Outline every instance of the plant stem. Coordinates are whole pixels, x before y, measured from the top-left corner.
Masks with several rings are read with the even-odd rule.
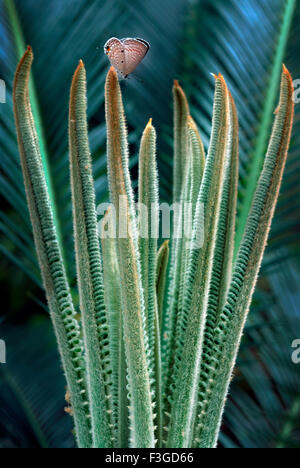
[[[83,362],[83,349],[78,322],[75,318],[75,312],[72,301],[57,236],[40,153],[38,139],[31,110],[29,98],[29,79],[33,55],[31,47],[28,48],[18,66],[15,77],[13,97],[15,117],[20,154],[27,200],[32,224],[36,249],[50,312],[55,331],[71,398],[72,409],[74,417],[77,440],[79,447],[87,448],[91,446],[90,427],[88,418],[89,414],[89,407],[86,395],[86,389]]]
[[[93,444],[94,448],[108,448],[112,446],[112,435],[110,427],[110,422],[108,402],[109,390],[107,386],[107,358],[105,361],[105,346],[107,328],[103,286],[102,264],[101,260],[97,224],[95,197],[88,137],[86,113],[86,75],[83,63],[80,61],[73,78],[70,95],[69,130],[70,162],[75,247],[78,285],[85,347],[85,355],[92,427]]]
[[[106,103],[107,141],[108,173],[111,198],[116,214],[118,257],[122,288],[122,302],[124,318],[124,332],[130,396],[131,427],[132,445],[136,448],[150,448],[155,446],[151,391],[150,387],[148,349],[148,341],[141,273],[137,234],[137,223],[134,210],[133,197],[128,165],[128,150],[126,126],[120,88],[116,71],[112,67],[107,76],[105,89]],[[120,227],[127,230],[120,235]]]

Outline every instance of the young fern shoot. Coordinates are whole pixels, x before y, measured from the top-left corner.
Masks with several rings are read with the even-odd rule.
[[[127,362],[130,405],[130,429],[131,445],[135,447],[155,447],[153,404],[151,392],[147,322],[145,310],[144,293],[142,284],[140,255],[138,246],[137,223],[134,206],[133,195],[128,166],[128,147],[126,126],[120,88],[116,71],[112,67],[108,73],[105,87],[106,101],[107,141],[108,173],[111,200],[116,212],[116,231],[121,232],[120,218],[124,221],[123,229],[125,229],[124,236],[117,237],[117,252],[120,271],[124,330],[125,348]]]
[[[67,279],[55,227],[45,176],[42,165],[38,139],[31,111],[29,96],[29,79],[33,55],[31,47],[28,47],[16,71],[14,86],[14,110],[23,175],[27,199],[33,230],[35,244],[51,317],[56,335],[63,366],[66,377],[74,419],[78,446],[84,448],[90,447],[92,442],[90,433],[89,406],[86,390],[85,370],[83,364],[83,346]]]
[[[86,114],[86,75],[84,65],[80,62],[74,75],[71,88],[70,99],[69,126],[70,165],[75,246],[78,286],[85,347],[85,355],[90,406],[93,444],[94,448],[106,448],[112,447],[111,414],[113,409],[109,406],[111,399],[110,390],[108,386],[110,363],[107,357],[107,323],[104,296],[102,265],[97,225],[95,196],[89,147]]]
[[[156,133],[151,118],[145,129],[142,137],[139,158],[139,204],[138,206],[140,218],[139,227],[139,246],[140,250],[142,283],[144,292],[147,328],[149,340],[150,362],[150,375],[153,380],[153,391],[154,395],[156,418],[156,436],[158,448],[162,446],[162,401],[161,390],[161,352],[160,329],[158,310],[158,301],[156,287],[157,248],[159,229],[159,210],[158,177],[156,163]]]
[[[86,72],[81,60],[74,74],[70,96],[69,126],[70,165],[76,267],[81,321],[77,320],[58,239],[29,98],[28,84],[33,56],[30,46],[18,66],[14,84],[14,109],[23,175],[38,259],[70,397],[77,443],[79,448],[161,448],[211,448],[217,445],[225,403],[244,327],[251,302],[277,201],[289,146],[294,112],[292,79],[284,66],[282,75],[280,100],[264,164],[256,189],[235,263],[234,252],[238,182],[238,120],[236,107],[222,75],[215,76],[215,92],[211,136],[207,157],[196,125],[190,114],[188,103],[183,90],[176,80],[173,87],[174,107],[174,203],[179,209],[171,237],[158,248],[159,206],[158,174],[156,159],[156,133],[151,119],[143,132],[140,148],[138,197],[140,217],[138,219],[129,169],[129,156],[126,125],[120,86],[114,67],[108,71],[105,87],[108,175],[111,204],[104,217],[100,242],[96,211],[96,200],[88,138],[86,110]]]
[[[243,238],[233,270],[232,278],[224,306],[220,309],[213,335],[213,346],[210,358],[207,363],[206,386],[202,391],[199,403],[198,419],[195,429],[195,446],[204,447],[212,447],[216,446],[228,390],[242,335],[261,264],[269,233],[278,197],[290,142],[294,111],[293,92],[293,81],[288,71],[284,65],[281,81],[281,90],[279,104],[262,172],[259,179]]]

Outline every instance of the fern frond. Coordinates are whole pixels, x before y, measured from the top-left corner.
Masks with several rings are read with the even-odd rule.
[[[161,246],[157,254],[156,280],[156,287],[158,308],[159,324],[160,331],[162,331],[163,318],[164,304],[166,288],[167,271],[168,267],[169,255],[169,240],[166,240]]]
[[[174,144],[173,203],[174,212],[173,216],[177,223],[174,227],[170,248],[170,267],[168,280],[167,301],[167,308],[164,317],[162,342],[163,368],[163,395],[165,396],[164,409],[165,414],[170,412],[170,401],[169,403],[171,381],[174,362],[174,353],[176,338],[177,315],[180,290],[180,280],[182,272],[183,248],[182,230],[183,226],[183,207],[187,197],[188,192],[187,183],[190,187],[189,175],[190,167],[188,132],[188,128],[189,106],[184,92],[176,79],[173,86],[174,116]]]
[[[215,360],[213,343],[214,339],[214,333],[217,322],[225,304],[226,298],[231,281],[233,264],[234,244],[238,180],[238,119],[234,101],[229,94],[229,125],[230,129],[226,152],[226,157],[224,169],[224,183],[221,198],[220,214],[218,222],[215,248],[210,286],[206,320],[204,332],[204,338],[199,385],[199,399],[198,408],[201,412],[206,390],[212,384],[210,376],[210,361]],[[202,416],[196,411],[195,423],[198,428],[198,419]]]
[[[189,200],[192,205],[192,220],[194,217],[195,211],[199,192],[200,190],[201,184],[205,166],[205,151],[203,143],[196,124],[192,117],[190,115],[188,118],[188,135],[190,147],[190,150],[192,154],[191,161],[191,172],[190,176],[191,180],[191,192]]]
[[[214,335],[213,360],[210,361],[210,385],[202,396],[200,417],[197,422],[196,436],[197,446],[210,447],[216,444],[226,397],[242,334],[265,248],[278,196],[290,141],[293,118],[294,106],[292,98],[293,92],[293,85],[291,77],[285,66],[282,75],[280,101],[263,169],[258,184],[235,266],[234,271],[225,306],[218,320]]]
[[[135,447],[154,447],[154,433],[152,403],[148,366],[149,358],[147,357],[148,347],[140,261],[137,240],[137,227],[134,209],[132,189],[129,175],[128,162],[127,134],[122,99],[116,71],[112,67],[108,73],[105,87],[106,101],[108,175],[111,199],[116,212],[117,242],[117,248],[122,286],[122,299],[125,347],[128,370],[132,413],[133,418],[132,425],[132,439]],[[125,231],[120,236],[120,212],[124,230],[125,223]]]
[[[203,175],[205,166],[205,153],[203,144],[197,127],[191,116],[188,116],[188,140],[189,162],[189,170],[187,171],[184,192],[182,199],[184,213],[183,220],[183,238],[181,256],[181,268],[179,289],[178,307],[176,325],[176,334],[175,339],[177,343],[182,343],[186,325],[186,317],[183,310],[183,305],[189,285],[188,271],[189,263],[189,252],[191,248],[191,240],[196,208]]]
[[[161,447],[162,434],[161,433],[162,422],[161,383],[161,349],[160,330],[156,289],[157,246],[159,231],[159,210],[158,177],[156,163],[156,133],[151,118],[144,131],[141,141],[139,157],[139,200],[138,204],[140,217],[139,230],[139,244],[141,264],[142,284],[143,285],[150,356],[149,363],[150,367],[149,370],[150,376],[154,381],[152,387],[154,392],[155,410],[155,423],[157,426],[157,435],[158,447]]]
[[[107,328],[104,298],[102,265],[98,235],[94,187],[88,138],[86,114],[86,75],[84,65],[80,61],[73,78],[70,95],[69,128],[70,164],[73,210],[74,233],[78,284],[85,350],[86,369],[92,428],[93,444],[95,448],[108,448],[112,446],[112,436],[108,414],[109,409],[107,395],[109,394],[107,370],[107,346],[105,342],[107,334]]]
[[[35,83],[32,75],[29,79],[29,92],[31,96],[31,103],[32,113],[35,123],[37,135],[39,142],[41,157],[50,201],[55,225],[62,253],[64,255],[62,243],[61,228],[57,213],[56,202],[54,194],[53,182],[50,167],[48,150],[45,144],[44,131],[42,120],[37,97],[37,93]],[[24,50],[26,46],[24,39],[23,33],[14,0],[4,0],[4,4],[14,33],[17,51],[17,55],[18,59],[21,59]]]
[[[267,95],[264,101],[264,105],[255,149],[249,164],[247,180],[247,190],[244,191],[244,196],[239,207],[239,212],[236,239],[236,252],[237,252],[243,236],[248,214],[250,210],[255,190],[264,162],[264,155],[268,142],[269,134],[272,122],[273,114],[276,101],[278,86],[280,79],[282,63],[284,60],[284,56],[289,36],[291,25],[293,18],[296,4],[296,0],[285,0],[283,7],[283,16],[276,49],[276,53],[273,61],[267,89]]]
[[[179,85],[178,81],[175,80],[173,88],[174,112],[174,163],[173,186],[173,202],[178,202],[180,201],[187,168],[186,158],[188,153],[187,149],[188,147],[188,132],[187,127],[188,117],[190,113],[188,103],[185,95],[182,89]]]
[[[91,442],[89,422],[88,420],[89,408],[86,390],[83,363],[83,347],[78,323],[75,318],[75,313],[71,297],[60,250],[55,227],[43,169],[38,140],[30,105],[28,84],[33,56],[32,50],[29,46],[20,62],[16,73],[14,85],[14,108],[20,154],[27,199],[33,228],[34,238],[50,312],[54,327],[71,398],[71,402],[74,413],[77,440],[80,447],[89,447]]]
[[[120,448],[124,448],[128,447],[129,437],[128,431],[129,415],[128,411],[127,382],[127,375],[124,342],[123,324],[121,294],[120,274],[118,260],[116,240],[110,231],[110,223],[114,222],[112,215],[112,209],[109,207],[103,219],[102,223],[101,240],[102,246],[104,281],[105,301],[107,313],[108,331],[112,373],[112,403],[114,422],[114,432],[116,440],[114,446]]]
[[[223,172],[226,150],[226,146],[229,136],[229,124],[228,120],[229,108],[229,95],[227,87],[222,76],[217,76],[216,85],[212,133],[209,151],[197,203],[194,225],[193,242],[190,249],[188,264],[189,268],[187,279],[189,286],[183,305],[183,314],[187,319],[183,342],[177,344],[174,379],[175,385],[172,407],[169,438],[169,447],[189,447],[192,442],[192,431],[200,369],[200,358],[202,349],[204,329],[208,300],[209,287],[211,279],[214,250],[220,207],[223,182]],[[203,248],[196,243],[199,238],[199,233],[204,235],[204,241]],[[205,211],[203,226],[203,207]]]

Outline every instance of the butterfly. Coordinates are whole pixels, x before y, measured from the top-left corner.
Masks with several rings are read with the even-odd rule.
[[[131,73],[132,73],[146,55],[150,48],[150,44],[146,41],[142,39],[138,38],[128,38],[120,39],[113,37],[108,40],[104,46],[104,52],[108,57],[112,66],[125,78]]]

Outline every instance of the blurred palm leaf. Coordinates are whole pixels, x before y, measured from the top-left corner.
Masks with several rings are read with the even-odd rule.
[[[253,191],[253,184],[256,184],[263,162],[274,113],[277,106],[279,79],[283,60],[295,78],[300,75],[299,62],[296,57],[299,40],[299,23],[300,5],[293,0],[265,0],[261,1],[233,0],[226,2],[220,0],[208,1],[191,1],[184,43],[182,79],[189,94],[192,105],[192,112],[195,116],[203,135],[204,141],[208,142],[211,125],[211,103],[215,84],[207,79],[208,72],[221,72],[225,77],[232,92],[238,108],[240,128],[240,180],[238,222],[242,228],[245,214],[249,209],[247,198]],[[293,211],[299,192],[299,186],[294,185],[295,169],[299,171],[299,159],[291,151],[282,199],[287,207],[293,202]],[[279,208],[270,243],[278,247],[274,241],[280,239],[284,246],[286,242],[299,242],[299,237],[291,237],[291,229],[284,233],[283,220],[287,221],[287,212]],[[295,129],[293,147],[297,146],[298,133]],[[300,217],[294,218],[294,228]],[[290,36],[290,26],[292,22],[294,26]],[[240,233],[238,228],[238,240],[240,240]],[[300,120],[296,117],[296,126]]]
[[[299,318],[300,302],[300,296],[299,287],[300,275],[294,263],[290,261],[285,264],[284,270],[275,266],[264,285],[264,292],[256,292],[256,304],[253,308],[253,312],[249,319],[242,348],[240,353],[236,379],[232,389],[230,401],[227,407],[224,424],[224,430],[220,438],[220,442],[224,447],[253,448],[300,448],[300,426],[299,422],[300,400],[300,377],[299,366],[292,362],[292,344],[295,339],[300,336],[300,322]]]
[[[32,45],[35,53],[34,79],[41,126],[59,225],[71,282],[75,284],[68,161],[67,120],[69,89],[72,74],[80,57],[85,61],[88,78],[90,144],[93,156],[98,203],[107,199],[103,84],[109,64],[100,48],[110,36],[140,36],[152,43],[150,52],[137,71],[139,79],[131,77],[123,86],[132,150],[132,174],[136,177],[136,157],[138,141],[146,121],[152,116],[159,135],[158,143],[161,199],[169,202],[172,190],[172,118],[171,87],[173,78],[179,78],[189,97],[192,111],[207,147],[210,132],[214,82],[209,75],[210,71],[224,73],[236,101],[240,119],[240,150],[241,154],[239,214],[241,219],[253,181],[257,175],[265,152],[257,149],[264,146],[264,136],[268,136],[277,97],[278,73],[286,44],[287,50],[284,59],[294,78],[300,77],[298,54],[300,31],[300,4],[292,0],[177,0],[153,1],[95,0],[37,2],[33,0],[3,0],[0,6],[0,64],[1,76],[7,83],[7,106],[0,105],[0,194],[6,201],[6,209],[0,213],[0,249],[40,287],[40,282],[23,187],[13,120],[11,92],[14,71],[22,48],[22,38],[4,4],[14,5],[24,40]],[[258,290],[241,357],[239,375],[233,386],[232,402],[228,408],[225,429],[221,441],[224,446],[276,445],[280,443],[281,431],[293,410],[297,396],[292,395],[299,384],[290,365],[289,350],[291,334],[290,326],[281,327],[283,317],[289,317],[292,329],[299,334],[299,302],[293,317],[289,312],[290,282],[282,279],[278,270],[286,270],[291,257],[300,255],[299,240],[300,109],[296,106],[295,130],[282,192],[263,269],[261,284],[270,286]],[[261,441],[254,434],[257,428],[258,416],[269,429]],[[277,300],[273,293],[276,281],[281,293]],[[298,279],[297,266],[293,266],[291,277]],[[269,426],[275,416],[278,422],[275,428]],[[276,375],[279,390],[274,384],[273,371]],[[265,405],[261,398],[270,399],[270,405]],[[294,445],[288,436],[284,443]],[[280,401],[286,390],[287,401]],[[246,420],[252,410],[253,419]],[[274,338],[278,341],[273,351]],[[286,363],[286,372],[281,368]]]
[[[29,324],[18,327],[6,324],[1,326],[1,336],[5,340],[7,348],[7,364],[0,366],[0,447],[25,448],[31,447],[56,448],[66,448],[74,446],[74,439],[72,433],[72,419],[63,411],[66,404],[64,400],[65,382],[60,366],[56,343],[50,321],[43,318],[37,318]]]

